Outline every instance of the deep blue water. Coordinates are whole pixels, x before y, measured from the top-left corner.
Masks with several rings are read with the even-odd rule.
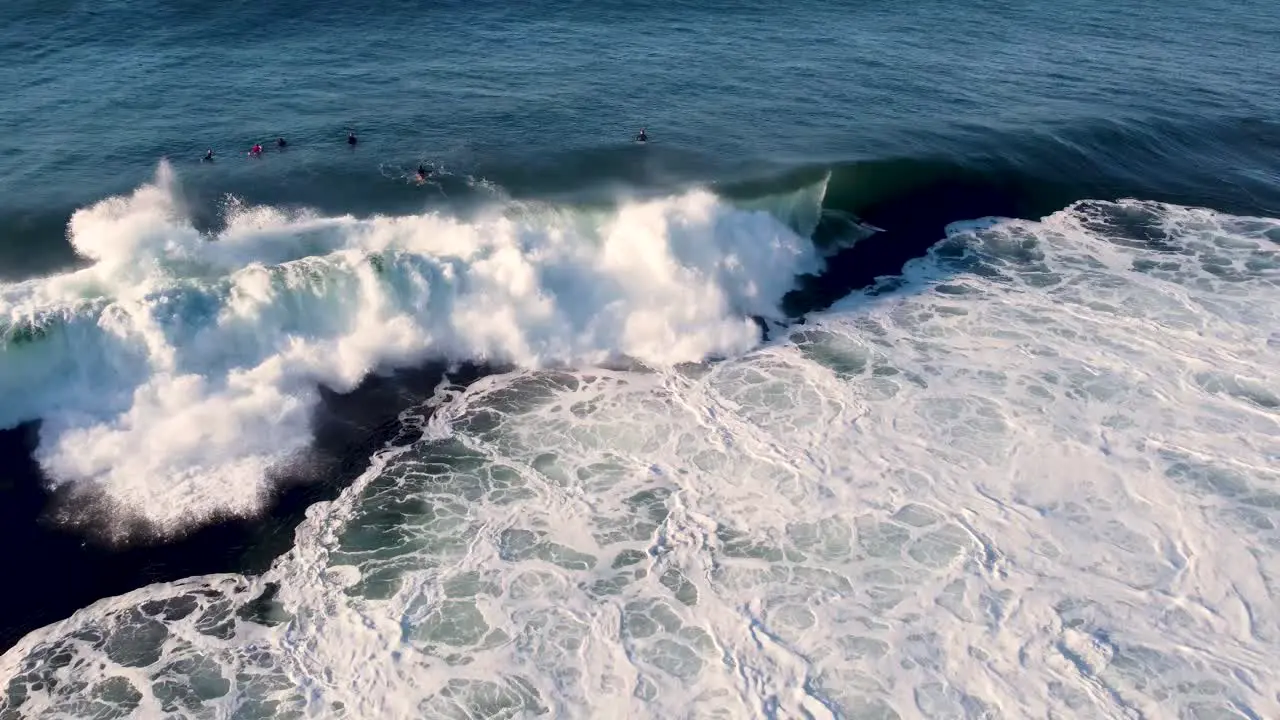
[[[0,191],[2,217],[43,217],[138,185],[165,155],[177,162],[185,182],[209,192],[278,193],[303,203],[311,196],[359,210],[398,190],[379,169],[427,160],[524,188],[585,188],[599,172],[630,176],[617,165],[652,164],[646,179],[702,179],[767,167],[927,156],[980,160],[1005,157],[1039,172],[1071,174],[1054,152],[1128,182],[1178,186],[1180,174],[1198,173],[1200,185],[1238,184],[1240,197],[1274,181],[1280,56],[1273,40],[1280,12],[1266,1],[1114,4],[1093,0],[1029,4],[915,2],[625,3],[386,2],[367,7],[341,2],[219,3],[127,1],[39,3],[21,0],[0,8],[0,59],[9,77],[0,112],[0,134],[8,145]],[[597,163],[588,155],[623,146],[640,125],[666,153],[657,161],[632,154]],[[292,142],[288,157],[247,163],[243,151],[282,134]],[[214,168],[194,164],[207,146],[221,154]],[[348,126],[363,140],[354,155],[342,144]],[[336,199],[322,188],[336,182],[350,187]]]
[[[483,179],[513,195],[593,201],[622,187],[653,190],[706,181],[747,196],[795,186],[814,173],[833,171],[826,206],[855,213],[889,232],[880,246],[837,257],[796,310],[820,306],[922,251],[948,221],[996,213],[1039,216],[1082,198],[1140,197],[1263,215],[1280,211],[1280,5],[1266,0],[1113,3],[1097,0],[1009,4],[1001,2],[723,2],[407,2],[123,0],[11,0],[0,7],[0,276],[9,280],[53,271],[77,261],[64,235],[73,210],[145,183],[165,156],[172,162],[199,218],[216,225],[218,203],[229,193],[250,202],[313,207],[329,213],[393,212],[466,201],[471,187],[458,178]],[[163,556],[132,555],[108,576],[12,602],[10,640],[97,597],[161,578],[251,565],[242,546],[269,541],[248,531],[232,540],[190,544]],[[11,434],[3,471],[11,476],[7,542],[53,543],[32,520],[46,509],[25,447]],[[395,414],[387,412],[333,443],[355,454],[354,466],[329,470],[336,478],[360,471],[367,448],[354,435],[371,436]],[[110,567],[107,551],[82,550],[78,537],[59,537],[56,556],[70,567]],[[449,174],[429,193],[404,181],[419,161],[440,165]],[[643,125],[653,142],[639,147],[629,139]],[[244,157],[254,141],[268,146],[260,160]],[[348,127],[362,140],[353,150],[343,142]],[[212,165],[198,160],[208,146],[219,154]],[[270,145],[278,135],[291,142],[283,154]]]

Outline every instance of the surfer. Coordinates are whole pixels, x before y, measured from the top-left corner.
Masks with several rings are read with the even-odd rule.
[[[203,158],[203,161],[214,161],[214,152],[210,147],[207,151]]]
[[[283,137],[279,137],[276,142],[277,147],[282,149],[287,146],[287,142]]]
[[[637,142],[647,142],[647,136],[646,132],[644,128],[642,128],[636,138]]]
[[[420,163],[420,165],[418,166],[416,175],[419,182],[425,182],[429,173],[429,172],[425,165]]]
[[[349,131],[348,135],[347,140],[348,145],[353,146],[357,144],[357,139],[354,131]]]
[[[260,143],[256,143],[249,152],[249,155],[256,157],[260,156],[262,152],[262,147]]]

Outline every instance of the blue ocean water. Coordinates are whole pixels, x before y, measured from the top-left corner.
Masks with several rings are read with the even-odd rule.
[[[1266,689],[1278,665],[1275,481],[1280,215],[1280,6],[1265,1],[1164,3],[711,2],[246,2],[13,0],[0,9],[0,531],[25,587],[0,597],[4,717],[213,717],[807,716],[812,717],[1269,716],[1280,704]]]
[[[260,190],[300,198],[336,182],[366,205],[392,190],[379,180],[379,165],[413,166],[424,159],[529,186],[580,186],[613,168],[574,159],[625,144],[639,126],[648,126],[681,175],[703,179],[755,163],[767,166],[926,156],[978,158],[1007,154],[1029,165],[1041,160],[1026,146],[1063,154],[1120,180],[1158,184],[1143,172],[1163,168],[1172,176],[1198,168],[1198,179],[1254,187],[1274,140],[1276,50],[1268,40],[1276,10],[1266,2],[1113,5],[1078,1],[1011,8],[1004,4],[800,3],[783,8],[751,3],[561,3],[516,9],[505,3],[391,3],[367,10],[339,2],[197,6],[181,3],[8,3],[0,44],[10,78],[0,128],[9,145],[1,195],[6,215],[70,208],[136,186],[165,155],[185,169],[212,146],[224,161],[211,168],[190,166],[187,181],[210,192]],[[253,142],[290,138],[290,157],[266,163],[238,162]],[[358,129],[363,141],[356,155],[340,153],[346,128]],[[1032,168],[1069,175],[1066,167]]]

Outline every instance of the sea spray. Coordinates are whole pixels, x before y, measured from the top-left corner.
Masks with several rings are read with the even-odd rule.
[[[799,273],[816,271],[822,262],[811,242],[768,211],[737,208],[706,191],[622,204],[611,211],[580,214],[569,208],[499,205],[469,221],[441,214],[389,217],[327,217],[235,205],[220,233],[202,235],[185,215],[176,173],[162,163],[153,183],[77,212],[69,225],[72,244],[95,264],[75,272],[0,288],[0,314],[11,328],[40,328],[39,332],[10,330],[0,355],[0,390],[17,400],[0,409],[0,426],[42,419],[38,460],[55,483],[94,493],[168,534],[215,514],[252,515],[268,494],[267,470],[307,447],[317,386],[348,391],[371,372],[435,358],[511,364],[531,368],[631,360],[658,366],[741,353],[759,342],[752,316],[777,316],[778,302]]]

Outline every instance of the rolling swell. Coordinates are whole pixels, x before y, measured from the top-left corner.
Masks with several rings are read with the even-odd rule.
[[[897,274],[908,260],[921,255],[944,236],[944,228],[953,222],[991,216],[1038,220],[1076,201],[1133,198],[1208,208],[1233,214],[1275,216],[1280,206],[1280,123],[1242,119],[1207,125],[1164,123],[1107,122],[1088,127],[1016,136],[957,155],[928,154],[803,167],[770,179],[726,185],[724,192],[732,198],[774,193],[826,176],[826,192],[815,240],[820,245],[840,236],[850,216],[881,231],[829,258],[823,274],[805,277],[783,303],[792,318],[820,310],[853,291],[872,285],[877,277]]]
[[[645,147],[626,142],[549,151],[534,147],[473,148],[465,143],[433,153],[401,153],[380,147],[377,155],[334,153],[325,141],[301,139],[286,154],[248,163],[230,155],[209,168],[196,161],[200,148],[174,148],[166,153],[183,176],[183,189],[196,227],[216,233],[224,219],[227,196],[248,204],[311,209],[325,215],[405,214],[427,210],[464,211],[500,198],[556,202],[569,205],[610,205],[620,196],[654,196],[708,185],[731,199],[747,201],[788,193],[828,178],[823,207],[829,214],[850,213],[899,236],[905,223],[939,231],[949,222],[989,214],[1039,218],[1077,200],[1133,197],[1249,214],[1280,214],[1280,123],[1246,115],[1230,115],[1214,120],[1116,119],[1000,131],[959,125],[949,132],[866,152],[862,157],[829,158],[819,151],[813,159],[785,162],[744,153],[730,157],[659,137]],[[60,189],[54,199],[3,198],[0,206],[0,278],[15,279],[72,266],[76,258],[66,239],[66,219],[78,208],[101,199],[88,187]],[[434,163],[445,171],[424,189],[407,182],[418,162]],[[125,192],[150,178],[142,174],[113,184],[109,193]]]

